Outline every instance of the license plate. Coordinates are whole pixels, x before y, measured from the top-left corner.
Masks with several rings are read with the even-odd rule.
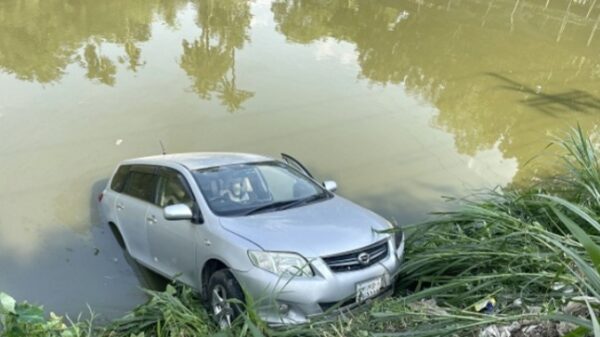
[[[356,284],[356,302],[362,302],[367,299],[376,296],[380,292],[382,287],[383,281],[382,276],[374,279]]]

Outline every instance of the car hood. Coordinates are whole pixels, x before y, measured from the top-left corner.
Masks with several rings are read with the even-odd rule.
[[[310,258],[335,254],[363,247],[387,237],[387,234],[381,234],[376,232],[390,228],[387,221],[374,213],[338,196],[333,198],[303,206],[280,211],[271,212],[242,217],[221,218],[221,224],[225,229],[251,241],[265,250],[278,251],[296,252]]]

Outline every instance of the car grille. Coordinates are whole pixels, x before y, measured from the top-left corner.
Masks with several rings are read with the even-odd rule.
[[[322,258],[332,271],[337,272],[342,272],[358,270],[366,268],[385,259],[388,255],[388,241],[387,239],[363,248],[340,254],[324,257]],[[367,263],[359,261],[359,255],[363,254],[365,253],[369,255],[369,259]]]

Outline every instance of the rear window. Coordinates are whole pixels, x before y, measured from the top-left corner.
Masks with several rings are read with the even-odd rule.
[[[136,198],[153,203],[154,203],[156,187],[157,186],[158,176],[154,172],[153,168],[135,169],[135,168],[130,170],[124,189],[124,193]]]
[[[123,189],[125,185],[129,171],[130,171],[131,167],[130,165],[124,165],[119,167],[112,180],[110,188],[115,191],[120,193]]]

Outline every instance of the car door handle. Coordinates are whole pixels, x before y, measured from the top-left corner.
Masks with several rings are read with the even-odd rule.
[[[116,204],[117,211],[118,210],[123,210],[124,208],[125,207],[121,204]]]
[[[155,216],[153,215],[151,215],[146,218],[146,219],[149,224],[156,224],[157,222],[157,220]]]

